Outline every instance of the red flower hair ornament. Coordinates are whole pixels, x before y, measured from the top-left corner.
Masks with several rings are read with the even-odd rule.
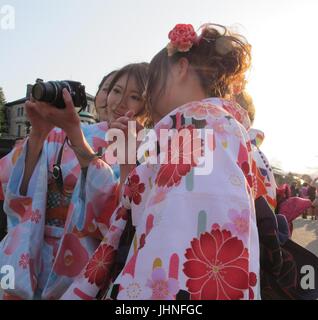
[[[177,24],[174,28],[174,29],[170,31],[168,36],[170,40],[170,42],[167,47],[168,55],[168,56],[172,56],[177,52],[188,52],[193,46],[199,42],[199,38],[192,25],[190,24]]]

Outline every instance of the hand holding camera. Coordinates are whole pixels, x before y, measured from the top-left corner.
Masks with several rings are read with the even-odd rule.
[[[49,122],[45,120],[39,111],[39,107],[38,106],[33,98],[31,98],[31,100],[26,102],[25,104],[25,108],[27,116],[31,124],[32,128],[30,135],[30,139],[31,138],[38,140],[42,142],[46,139],[49,133],[54,127],[54,125]]]
[[[50,132],[54,127],[58,127],[64,130],[72,145],[82,152],[76,155],[81,167],[87,167],[95,154],[86,141],[80,126],[80,119],[76,111],[75,106],[81,108],[86,107],[87,103],[86,98],[86,94],[84,88],[80,83],[74,82],[51,82],[45,83],[42,81],[38,81],[32,88],[32,97],[26,102],[25,106],[29,121],[31,122],[32,128],[28,142],[28,150],[25,163],[25,169],[20,189],[21,195],[26,195],[31,177],[41,152],[45,140]],[[60,149],[63,151],[63,145]],[[84,158],[81,154],[85,154]]]
[[[69,137],[79,134],[80,124],[80,119],[74,107],[83,108],[87,106],[85,87],[78,82],[72,81],[67,81],[55,82],[51,81],[45,83],[41,80],[37,80],[37,82],[32,89],[32,99],[26,103],[26,111],[32,126],[31,134],[45,139],[50,131],[55,127],[58,127],[64,130]]]

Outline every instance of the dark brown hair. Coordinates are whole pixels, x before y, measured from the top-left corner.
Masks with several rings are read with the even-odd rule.
[[[250,67],[251,63],[251,47],[243,36],[230,32],[225,26],[214,24],[207,24],[202,27],[202,31],[198,43],[194,45],[188,52],[178,52],[169,58],[167,48],[162,49],[152,60],[150,64],[149,75],[149,79],[147,87],[147,108],[151,108],[152,100],[158,98],[165,90],[165,85],[168,74],[169,67],[181,58],[186,58],[197,73],[207,97],[224,97],[229,92],[231,83],[237,79],[242,77]]]

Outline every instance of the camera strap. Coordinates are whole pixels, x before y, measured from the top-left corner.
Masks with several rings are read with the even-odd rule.
[[[64,194],[63,181],[63,176],[62,172],[61,165],[62,160],[63,152],[64,147],[67,140],[67,137],[66,137],[59,151],[59,152],[56,164],[53,165],[53,177],[56,183],[59,190],[62,194]]]
[[[64,194],[64,189],[63,176],[61,166],[62,159],[64,147],[67,142],[70,147],[68,140],[68,137],[66,136],[62,145],[59,151],[59,152],[56,164],[53,165],[53,172],[52,174],[54,179],[61,194]],[[85,107],[80,107],[82,108],[78,111],[78,115],[84,108]]]

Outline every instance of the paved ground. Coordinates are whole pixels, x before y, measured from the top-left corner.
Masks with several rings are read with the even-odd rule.
[[[304,247],[313,253],[317,256],[318,256],[318,220],[314,221],[308,219],[298,218],[298,219],[294,221],[294,229],[292,239],[297,243]]]

